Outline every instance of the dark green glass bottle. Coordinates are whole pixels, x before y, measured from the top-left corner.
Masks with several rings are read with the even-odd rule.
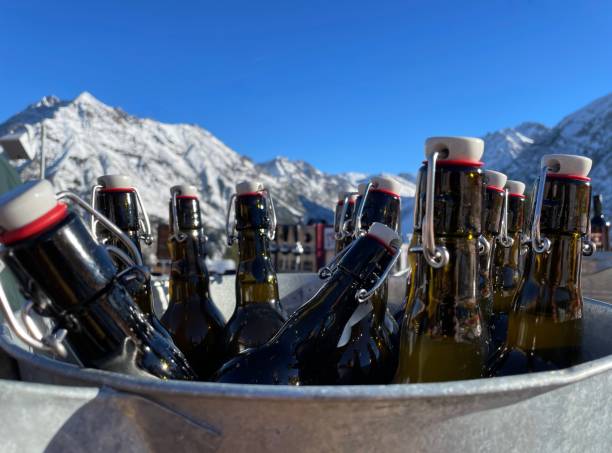
[[[491,351],[496,351],[505,341],[507,332],[508,318],[513,300],[523,273],[526,250],[523,237],[526,198],[524,194],[525,184],[519,181],[507,180],[505,188],[507,195],[507,207],[506,232],[511,241],[503,240],[503,230],[498,239],[495,250],[493,268],[493,300],[492,313],[489,322],[492,344]]]
[[[507,179],[506,175],[496,171],[490,170],[485,170],[485,193],[483,203],[483,236],[486,241],[485,247],[481,250],[479,268],[479,275],[480,307],[483,318],[488,325],[492,311],[493,299],[493,285],[492,281],[493,263],[493,258],[497,245],[497,238],[500,232],[501,225],[502,211],[505,195],[504,187]]]
[[[603,211],[602,200],[602,195],[599,194],[593,197],[593,216],[591,220],[591,239],[597,248],[597,250],[606,251],[610,251],[610,222],[606,221]]]
[[[336,242],[335,252],[337,254],[343,250],[352,240],[352,220],[355,204],[356,194],[355,192],[339,192],[338,201],[335,209],[334,226],[334,230]]]
[[[146,212],[142,209],[144,220],[140,217],[139,210],[143,208],[139,202],[139,195],[130,178],[123,175],[105,175],[98,178],[93,197],[92,205],[124,232],[135,246],[138,252],[142,257],[141,239],[151,244],[150,229],[148,219]],[[150,279],[148,277],[141,287],[134,287],[129,289],[134,300],[145,314],[152,316],[153,296]],[[93,230],[97,239],[102,243],[117,247],[130,256],[131,252],[116,236],[102,225],[94,222]],[[121,271],[128,265],[120,260],[116,260],[116,265]]]
[[[21,281],[28,287],[35,283],[49,300],[43,314],[52,318],[57,327],[67,330],[66,341],[83,366],[136,375],[169,379],[195,379],[195,374],[174,344],[155,329],[132,299],[124,285],[143,276],[137,268],[119,274],[106,248],[95,240],[80,218],[62,203],[57,203],[52,185],[46,180],[29,182],[0,196],[0,228],[3,232],[0,239],[10,250],[6,263],[23,278],[27,277],[28,281]],[[38,306],[42,308],[44,301],[39,299]]]
[[[236,277],[236,309],[225,327],[227,350],[227,356],[231,357],[249,348],[260,346],[270,339],[282,326],[286,318],[280,302],[276,272],[271,263],[269,244],[271,237],[270,231],[275,231],[275,223],[271,198],[261,183],[244,182],[237,185],[234,204],[235,208],[235,229],[237,233],[239,256]],[[233,238],[233,229],[229,227],[228,237]]]
[[[276,335],[263,346],[246,351],[225,364],[216,375],[216,381],[231,383],[310,385],[330,385],[342,383],[360,383],[360,377],[356,368],[346,369],[341,359],[343,350],[337,346],[342,343],[353,318],[361,305],[359,297],[369,290],[386,276],[397,258],[400,242],[398,234],[382,224],[374,223],[367,235],[361,236],[339,261],[331,276],[311,299],[295,311]],[[382,350],[377,353],[388,353]]]
[[[479,237],[482,232],[482,209],[484,192],[482,163],[480,159],[485,148],[481,139],[461,137],[437,137],[426,140],[427,172],[424,203],[419,203],[415,224],[421,227],[422,244],[410,285],[406,314],[401,328],[399,364],[394,380],[398,383],[429,382],[476,378],[482,376],[487,350],[485,329],[479,307],[478,276],[479,252]]]
[[[171,335],[175,343],[185,355],[202,380],[208,379],[222,364],[224,353],[224,324],[222,315],[211,298],[209,276],[205,260],[205,237],[201,217],[197,188],[189,185],[179,185],[171,188],[170,211],[170,234],[168,245],[172,261],[169,285],[169,306],[160,321]]]
[[[372,310],[365,314],[365,307],[363,317],[358,321],[354,320],[346,343],[339,346],[342,352],[339,362],[343,378],[340,383],[347,384],[382,384],[390,382],[397,366],[397,347],[399,331],[399,327],[388,309],[388,281],[385,281],[366,304]],[[380,223],[390,228],[399,234],[400,228],[401,207],[400,190],[399,184],[391,178],[379,177],[373,177],[369,189],[364,196],[363,207],[360,221],[358,225],[363,232],[368,231],[373,223]]]
[[[504,375],[563,368],[580,362],[582,345],[582,317],[583,303],[580,284],[580,276],[582,253],[592,253],[592,244],[586,242],[589,220],[589,208],[592,184],[587,176],[591,166],[591,160],[583,156],[560,155],[547,155],[542,158],[542,165],[532,218],[531,247],[525,266],[525,272],[515,296],[509,317],[507,340],[490,362],[489,371],[491,375]]]

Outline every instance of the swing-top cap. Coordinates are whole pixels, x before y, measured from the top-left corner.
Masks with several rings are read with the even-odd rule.
[[[132,190],[134,187],[132,180],[129,176],[123,175],[104,175],[97,178],[97,183],[103,187],[103,190],[108,189],[119,190],[123,189],[128,190]]]
[[[378,222],[373,222],[368,231],[368,235],[373,236],[388,247],[396,249],[401,245],[401,241],[400,237],[396,231],[390,228],[386,225]]]
[[[541,167],[546,166],[549,168],[548,175],[552,175],[565,176],[569,178],[587,178],[592,166],[592,160],[587,157],[577,155],[561,154],[549,154],[543,156],[541,160]]]
[[[243,195],[257,193],[261,192],[265,190],[264,183],[257,181],[244,181],[236,184],[236,193],[238,196]]]
[[[507,181],[507,176],[500,172],[492,170],[485,170],[485,179],[488,187],[491,187],[498,190],[503,191],[505,185]]]
[[[435,152],[439,152],[438,161],[453,161],[469,163],[479,163],[484,151],[484,142],[481,138],[467,137],[429,137],[425,143],[425,157],[428,158]]]
[[[351,190],[347,191],[342,191],[338,192],[338,196],[337,201],[342,203],[347,195],[349,196],[349,201],[355,197],[355,192],[354,190]]]
[[[525,190],[525,183],[521,182],[522,181],[511,180],[507,180],[505,186],[508,190],[511,195],[523,195]]]
[[[175,192],[177,196],[189,197],[193,197],[197,198],[199,196],[197,187],[193,185],[185,184],[178,185],[172,186],[170,190],[171,194],[175,194]]]
[[[372,186],[372,190],[374,190],[389,193],[393,195],[400,196],[400,192],[401,188],[399,182],[392,178],[384,177],[380,176],[376,176],[371,179]]]
[[[53,224],[66,215],[66,205],[57,201],[53,185],[47,180],[33,180],[16,187],[0,196],[0,242],[9,243],[30,236]]]

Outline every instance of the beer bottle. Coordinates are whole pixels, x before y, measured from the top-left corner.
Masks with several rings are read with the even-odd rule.
[[[606,251],[610,251],[610,239],[609,235],[610,227],[610,222],[607,222],[603,213],[602,202],[602,195],[599,194],[593,197],[593,206],[594,212],[591,221],[591,239],[597,248],[599,250]]]
[[[359,308],[386,277],[399,255],[400,239],[395,231],[379,223],[374,223],[367,234],[359,237],[338,261],[331,276],[311,299],[295,311],[275,336],[262,346],[243,352],[225,364],[216,375],[216,381],[231,383],[310,385],[328,385],[340,383],[360,383],[360,376],[353,370],[347,370],[338,361],[344,352],[337,346],[346,341],[345,336],[351,332],[347,329]],[[370,347],[378,349],[377,343],[372,343]],[[387,353],[384,349],[376,353]],[[349,371],[351,380],[345,375]]]
[[[205,237],[202,224],[197,188],[190,185],[177,185],[170,189],[170,234],[168,245],[172,262],[169,284],[169,305],[161,321],[201,379],[208,379],[219,367],[223,362],[224,345],[223,318],[213,301],[210,294],[208,269],[205,263]]]
[[[225,328],[227,354],[231,357],[249,348],[261,345],[267,341],[280,329],[286,318],[279,299],[277,277],[270,259],[269,244],[276,221],[271,197],[261,182],[244,181],[236,186],[236,194],[232,197],[228,211],[228,221],[230,216],[230,210],[233,203],[235,210],[235,221],[233,226],[228,226],[228,244],[233,244],[234,228],[237,232],[239,255],[236,276],[236,308]]]
[[[509,316],[507,340],[490,362],[489,370],[492,375],[504,375],[563,368],[575,364],[580,360],[582,336],[582,311],[583,303],[580,284],[580,275],[582,255],[593,253],[593,246],[587,239],[591,185],[588,175],[592,164],[591,160],[582,156],[552,154],[543,156],[531,223],[531,247],[525,266],[525,270],[514,298]]]
[[[397,366],[397,347],[399,332],[399,326],[388,309],[388,282],[386,279],[373,294],[370,300],[360,307],[363,318],[354,317],[349,333],[346,337],[347,342],[338,345],[342,353],[338,362],[342,384],[384,384],[390,382]],[[369,230],[373,223],[381,223],[399,233],[400,227],[401,204],[399,184],[391,178],[373,177],[363,196],[361,216],[357,224],[360,230],[356,232],[357,236]]]
[[[336,254],[340,253],[352,240],[352,219],[355,205],[356,193],[341,191],[338,195],[338,201],[335,209],[334,226],[334,230],[336,242]]]
[[[480,255],[479,274],[480,307],[481,313],[487,325],[491,314],[493,301],[492,268],[492,261],[496,247],[496,239],[500,232],[502,212],[502,208],[505,200],[505,192],[504,188],[507,178],[503,173],[491,170],[485,170],[485,191],[483,203],[483,236],[486,241],[485,246]]]
[[[525,184],[519,181],[507,180],[505,187],[505,217],[502,213],[502,225],[495,249],[493,268],[493,301],[491,317],[489,321],[492,345],[491,350],[496,351],[506,339],[509,311],[523,272],[524,265],[525,249],[523,245],[523,234],[526,198],[524,194]]]
[[[425,202],[418,204],[416,224],[421,226],[422,245],[411,250],[418,253],[415,273],[412,277],[405,317],[401,327],[399,365],[394,379],[396,383],[444,381],[477,378],[482,375],[487,349],[485,329],[479,307],[478,276],[479,252],[479,237],[482,232],[483,179],[484,175],[480,159],[485,148],[481,139],[464,137],[434,137],[427,140],[425,146],[426,159]]]
[[[118,228],[126,234],[137,249],[138,253],[142,256],[141,239],[148,245],[152,243],[149,220],[145,210],[142,206],[139,194],[128,176],[120,175],[105,175],[97,178],[97,185],[93,188],[92,206],[114,223]],[[95,221],[95,217],[92,217],[92,231],[95,237],[103,244],[111,245],[120,249],[129,256],[131,252],[116,236],[102,225]],[[147,278],[143,286],[135,288],[131,293],[132,297],[142,311],[149,316],[152,314],[152,292],[150,278]],[[116,259],[116,265],[120,271],[125,269],[129,264]],[[139,209],[143,214],[144,219],[140,219]]]
[[[37,285],[51,303],[39,299],[38,308],[42,314],[53,318],[57,327],[67,330],[66,341],[78,359],[84,366],[136,375],[153,376],[164,379],[194,379],[195,375],[182,354],[172,343],[156,331],[132,299],[123,284],[143,276],[139,268],[127,269],[119,273],[105,247],[95,240],[81,219],[63,203],[58,202],[50,182],[43,180],[28,182],[0,196],[0,241],[8,248],[7,265],[29,280],[21,282],[26,286]]]

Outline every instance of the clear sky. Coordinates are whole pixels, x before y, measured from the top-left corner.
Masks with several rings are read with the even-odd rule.
[[[531,119],[551,125],[581,106],[612,91],[612,2],[496,0],[412,1],[214,1],[60,1],[0,0],[0,122],[48,93],[69,100],[85,89],[108,104],[120,106],[130,113],[163,121],[198,123],[239,152],[261,162],[279,155],[306,160],[325,171],[414,171],[422,157],[423,140],[430,135],[479,135]]]

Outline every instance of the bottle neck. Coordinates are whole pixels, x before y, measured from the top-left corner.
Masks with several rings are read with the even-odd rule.
[[[483,231],[487,236],[492,237],[498,235],[500,231],[501,218],[504,199],[504,192],[491,188],[486,188],[483,203]]]
[[[597,195],[597,196],[593,197],[593,218],[604,218],[601,196]]]
[[[123,232],[127,235],[141,253],[140,234],[140,225],[137,198],[134,191],[106,191],[103,189],[96,194],[96,206],[99,211],[110,220]],[[118,247],[129,254],[130,252],[121,241],[103,226],[98,226],[96,233],[104,242]]]
[[[522,232],[524,227],[526,199],[523,197],[510,195],[508,198],[508,232],[512,234],[518,233]]]
[[[61,310],[68,310],[91,300],[112,282],[117,271],[112,259],[104,248],[95,241],[80,218],[70,211],[66,218],[44,233],[15,244],[11,247],[13,257],[41,288],[54,304]]]
[[[384,192],[371,189],[369,192],[363,208],[361,219],[361,226],[363,230],[367,231],[374,222],[382,223],[399,232],[400,224],[400,197]]]
[[[266,229],[261,228],[259,229],[246,229],[238,231],[239,257],[239,261],[251,261],[258,257],[265,257],[270,258],[269,244],[269,240]]]
[[[209,273],[205,261],[205,257],[201,237],[197,230],[182,230],[186,237],[180,242],[175,239],[170,239],[168,243],[171,258],[170,291],[169,304],[180,303],[191,301],[195,297],[199,300],[210,297],[210,282]]]
[[[188,196],[176,196],[176,210],[178,227],[180,231],[186,232],[190,230],[199,230],[203,227],[201,217],[201,213],[199,201],[196,197]],[[169,217],[171,232],[174,228],[174,213],[172,207],[172,201],[170,201]]]

